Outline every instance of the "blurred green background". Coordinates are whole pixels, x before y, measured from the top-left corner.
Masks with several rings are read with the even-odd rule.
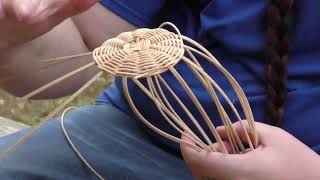
[[[15,101],[15,97],[5,92],[0,90],[0,109],[2,110],[0,116],[8,118],[28,125],[33,125],[39,122],[40,119],[46,116],[67,98],[67,97],[51,100],[30,100],[26,102],[13,107],[9,109],[7,106]],[[113,76],[106,74],[101,77],[89,88],[85,91],[79,96],[71,103],[67,107],[73,106],[78,106],[90,104],[95,102],[95,98],[108,86],[113,82]]]

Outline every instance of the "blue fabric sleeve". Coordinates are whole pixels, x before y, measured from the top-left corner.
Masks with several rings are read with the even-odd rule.
[[[101,4],[130,23],[138,27],[151,27],[154,23],[153,21],[157,16],[161,9],[165,4],[167,0],[139,0],[135,1],[131,0],[101,0]]]

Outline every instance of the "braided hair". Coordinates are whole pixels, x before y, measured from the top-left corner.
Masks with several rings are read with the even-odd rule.
[[[267,118],[267,123],[271,125],[278,126],[280,123],[284,113],[284,107],[288,93],[286,84],[287,74],[288,59],[289,39],[289,11],[294,0],[271,0],[271,1],[267,8],[266,13],[267,35],[266,60],[267,65],[266,72],[267,76],[266,80],[267,102],[266,110]]]

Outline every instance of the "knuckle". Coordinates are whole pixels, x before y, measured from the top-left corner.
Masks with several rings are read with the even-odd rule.
[[[46,20],[53,8],[53,7],[48,6],[51,4],[49,2],[45,4],[41,2],[43,1],[37,0],[39,1],[23,1],[21,2],[17,1],[13,1],[10,3],[5,3],[5,7],[8,15],[9,16],[15,19],[19,22],[27,24],[33,24],[42,21],[42,22]]]
[[[27,3],[23,3],[15,4],[9,3],[11,4],[6,3],[3,8],[4,8],[6,13],[8,16],[12,16],[18,20],[18,21],[23,22],[28,22],[31,16],[32,17],[34,13],[34,9],[30,7],[31,6]]]

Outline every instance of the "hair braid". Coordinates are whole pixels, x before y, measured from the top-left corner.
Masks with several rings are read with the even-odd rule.
[[[266,86],[267,94],[267,123],[271,125],[279,125],[284,113],[284,107],[287,96],[287,88],[286,84],[287,74],[288,57],[289,41],[289,11],[294,0],[271,0],[271,3],[268,5],[266,13],[267,31],[267,46],[266,51],[267,67],[266,71],[267,75],[267,88]]]

